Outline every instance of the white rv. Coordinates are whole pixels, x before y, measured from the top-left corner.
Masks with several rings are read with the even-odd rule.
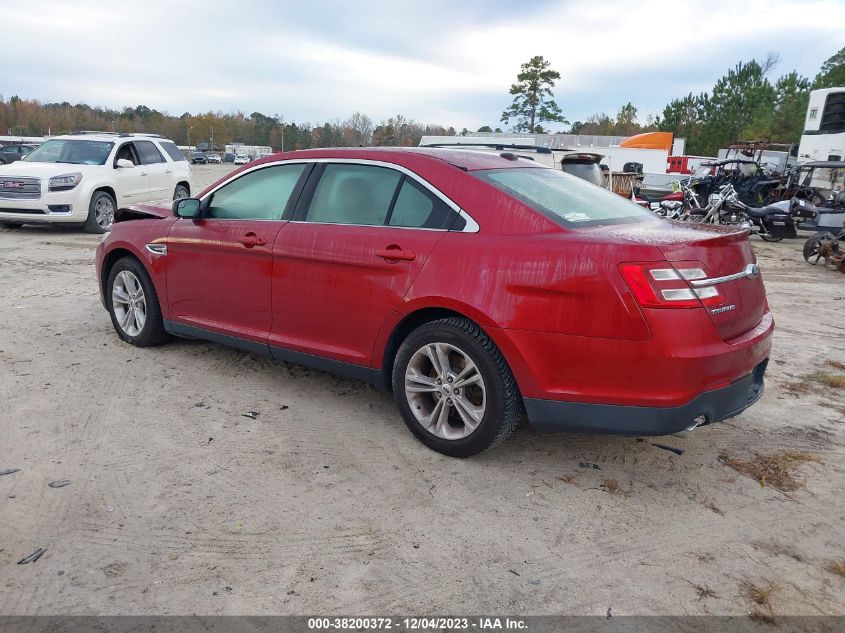
[[[815,90],[811,92],[803,131],[798,151],[798,164],[816,161],[840,161],[845,160],[845,87],[836,87]]]

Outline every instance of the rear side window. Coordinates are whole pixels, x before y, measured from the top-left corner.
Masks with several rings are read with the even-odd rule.
[[[306,165],[301,164],[277,165],[268,167],[248,173],[223,186],[214,193],[206,213],[206,217],[224,219],[239,219],[276,220],[280,219],[287,203]]]
[[[186,159],[176,145],[171,142],[167,141],[165,142],[160,142],[161,146],[168,155],[172,161],[185,161]]]
[[[161,163],[165,162],[163,157],[159,151],[153,143],[149,141],[136,141],[135,145],[140,157],[141,163],[147,165]]]
[[[477,171],[473,172],[476,176],[525,203],[562,225],[572,227],[625,223],[654,220],[653,214],[625,198],[581,179],[554,169],[540,168],[521,168]]]
[[[325,168],[314,193],[306,217],[306,221],[329,223],[364,225],[384,225],[402,174],[394,170],[377,166],[346,164],[329,164]]]
[[[454,218],[454,212],[441,200],[433,195],[411,179],[405,176],[387,223],[390,226],[414,228],[431,228],[435,229],[448,228]]]

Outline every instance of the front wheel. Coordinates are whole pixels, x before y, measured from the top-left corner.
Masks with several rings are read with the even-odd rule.
[[[821,257],[821,246],[824,241],[829,240],[835,240],[836,236],[828,232],[818,232],[811,236],[805,243],[803,249],[803,256],[806,261],[811,264],[816,265],[819,261]]]
[[[771,235],[761,233],[760,236],[764,241],[771,242],[778,242],[784,239],[783,237],[775,237]]]
[[[165,331],[160,307],[155,288],[149,275],[139,261],[131,257],[124,257],[116,262],[109,274],[106,289],[107,306],[114,328],[121,339],[137,347],[150,347],[160,345],[168,340],[169,336]]]
[[[522,402],[514,377],[499,349],[481,328],[465,318],[450,317],[425,324],[413,331],[400,346],[394,363],[392,379],[394,398],[406,424],[413,434],[428,447],[438,452],[455,457],[467,457],[481,452],[503,441],[517,425],[521,414]]]
[[[188,198],[190,194],[187,188],[183,185],[177,185],[174,191],[173,200],[178,200]]]
[[[96,191],[92,196],[89,205],[89,211],[88,216],[84,224],[84,229],[90,233],[104,233],[108,231],[114,220],[114,216],[116,209],[116,204],[114,199],[110,194],[105,191]]]

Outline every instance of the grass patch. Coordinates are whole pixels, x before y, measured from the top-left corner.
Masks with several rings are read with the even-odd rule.
[[[612,494],[618,492],[620,488],[617,479],[603,479],[600,485],[601,489]]]
[[[765,580],[765,586],[756,584],[747,580],[742,580],[739,584],[740,595],[744,598],[762,607],[764,607],[772,614],[772,606],[771,597],[779,588],[769,581]]]
[[[819,370],[814,372],[807,377],[808,380],[830,387],[840,389],[845,389],[845,375],[837,374]]]
[[[763,488],[767,486],[784,493],[792,492],[804,486],[804,482],[795,478],[794,469],[802,463],[811,462],[822,463],[815,455],[805,452],[783,451],[768,455],[755,454],[754,459],[748,460],[732,457],[723,451],[718,457],[721,461],[738,472],[757,481]]]
[[[830,572],[841,576],[845,577],[845,559],[836,560],[830,561],[825,565],[825,569]]]

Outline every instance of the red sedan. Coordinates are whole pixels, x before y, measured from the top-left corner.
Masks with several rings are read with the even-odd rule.
[[[737,415],[760,398],[774,325],[747,233],[718,227],[679,224],[660,219],[631,202],[568,174],[513,156],[459,150],[374,148],[313,150],[272,155],[243,167],[191,199],[119,209],[111,230],[98,248],[96,264],[103,300],[119,337],[136,346],[156,346],[175,336],[201,338],[368,381],[391,391],[407,426],[429,448],[454,456],[470,456],[506,439],[524,413],[535,428],[640,435],[670,434]]]

